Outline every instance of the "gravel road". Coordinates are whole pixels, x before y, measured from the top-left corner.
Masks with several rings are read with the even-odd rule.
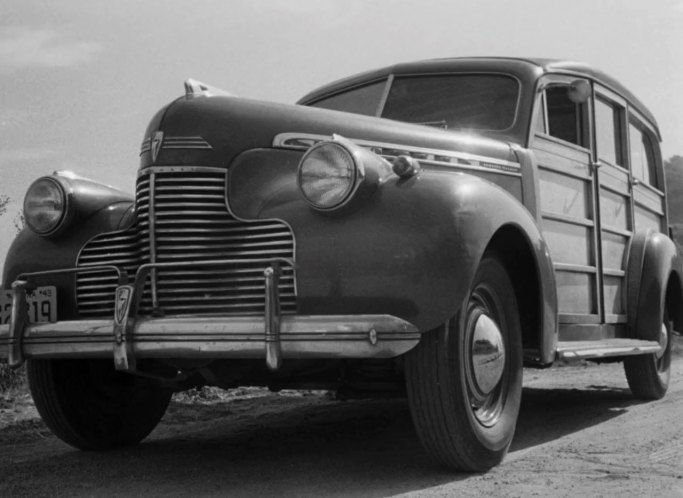
[[[184,397],[178,397],[155,432],[137,448],[105,453],[79,452],[60,442],[47,431],[27,399],[15,399],[0,418],[0,496],[291,496],[591,496],[683,496],[683,356],[674,358],[671,387],[663,400],[645,403],[632,399],[620,364],[565,366],[542,371],[525,370],[522,412],[511,451],[502,465],[485,474],[461,474],[445,472],[430,463],[415,436],[405,400],[337,401],[321,393],[288,393],[276,395],[263,390],[250,390],[242,395],[190,402]]]

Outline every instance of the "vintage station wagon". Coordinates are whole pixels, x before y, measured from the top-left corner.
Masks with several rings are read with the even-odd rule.
[[[454,58],[402,64],[361,74],[317,89],[292,106],[239,98],[190,79],[184,95],[157,112],[144,135],[134,197],[65,171],[35,180],[25,196],[24,212],[28,226],[15,240],[4,265],[0,354],[16,367],[27,361],[30,387],[40,414],[56,436],[81,449],[104,449],[139,443],[163,416],[172,391],[201,385],[333,389],[343,397],[406,394],[418,435],[432,458],[455,470],[485,470],[501,462],[513,438],[520,405],[523,365],[545,367],[560,359],[622,360],[633,395],[650,400],[664,396],[670,375],[671,333],[683,325],[680,264],[668,228],[659,132],[654,117],[640,101],[614,79],[583,64],[539,59],[497,58]]]

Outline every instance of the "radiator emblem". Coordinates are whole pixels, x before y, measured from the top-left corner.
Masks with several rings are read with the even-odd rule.
[[[128,314],[130,305],[130,299],[132,292],[132,286],[121,286],[116,289],[115,304],[116,302],[115,319],[115,324],[122,324],[124,320]]]
[[[152,137],[151,144],[151,148],[152,162],[156,162],[157,157],[162,145],[163,141],[163,137],[164,135],[162,131],[155,131]]]

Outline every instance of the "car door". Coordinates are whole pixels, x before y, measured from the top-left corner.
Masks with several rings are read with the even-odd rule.
[[[603,323],[614,324],[626,324],[626,253],[633,234],[634,226],[631,190],[631,177],[628,167],[628,152],[626,134],[626,101],[606,88],[595,85],[593,98],[594,134],[594,157],[598,190],[599,219],[598,224],[600,261],[598,279],[602,289],[602,307]]]
[[[559,75],[544,76],[536,105],[536,114],[530,145],[536,159],[538,175],[538,217],[542,232],[550,251],[556,276],[560,329],[560,340],[575,339],[587,331],[586,325],[601,323],[602,293],[599,277],[599,249],[597,211],[595,188],[595,175],[591,145],[590,119],[591,107],[588,102],[574,102],[569,96],[569,89],[575,77]]]

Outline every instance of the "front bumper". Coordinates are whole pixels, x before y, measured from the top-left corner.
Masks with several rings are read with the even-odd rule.
[[[26,293],[35,274],[25,275],[13,285],[12,315],[9,325],[0,325],[0,357],[7,358],[10,365],[17,368],[27,358],[101,358],[112,357],[118,370],[134,372],[136,358],[264,358],[271,371],[278,369],[283,359],[294,358],[389,358],[399,356],[418,344],[421,335],[414,325],[397,317],[389,315],[280,315],[278,293],[279,262],[273,262],[264,268],[265,294],[265,316],[205,316],[137,317],[136,310],[146,274],[165,265],[160,263],[141,266],[132,286],[121,281],[116,292],[116,308],[112,319],[79,320],[28,324]],[[81,269],[69,269],[62,272],[78,273]]]

